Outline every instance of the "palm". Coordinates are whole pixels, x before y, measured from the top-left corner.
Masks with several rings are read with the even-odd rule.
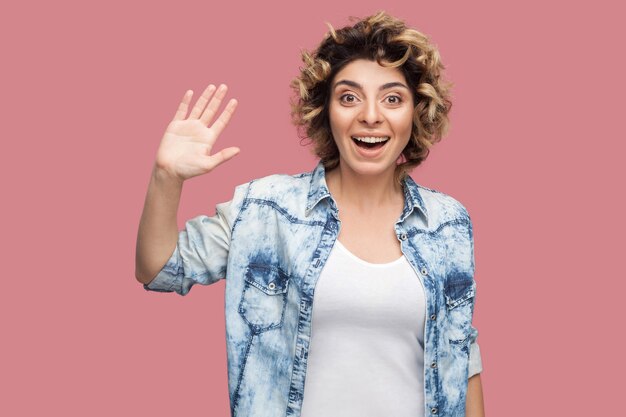
[[[211,151],[216,140],[228,123],[237,104],[236,99],[231,99],[223,111],[210,127],[208,126],[214,117],[227,90],[226,86],[221,86],[211,99],[215,87],[211,85],[204,92],[198,100],[188,117],[186,117],[189,103],[191,99],[191,91],[186,93],[173,120],[168,126],[162,140],[157,153],[156,166],[175,178],[183,180],[209,172],[217,166],[231,158],[238,153],[239,149],[235,147],[227,148],[211,156]]]

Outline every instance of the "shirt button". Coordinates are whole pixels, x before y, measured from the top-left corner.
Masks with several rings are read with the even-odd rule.
[[[436,368],[437,366],[436,362],[432,362],[430,366],[432,367],[430,368]]]
[[[436,407],[432,407],[434,408],[431,408],[431,413],[433,414],[437,414],[438,410]]]
[[[431,320],[435,321],[436,319],[436,315],[434,314],[433,313],[430,317]]]
[[[275,289],[275,284],[276,283],[273,282],[269,283],[268,287],[270,288],[268,289],[273,289],[271,290]]]
[[[400,239],[404,241],[407,239],[407,235],[404,233],[403,232],[400,236]]]
[[[423,267],[421,270],[422,275],[428,275],[428,271],[427,269]]]

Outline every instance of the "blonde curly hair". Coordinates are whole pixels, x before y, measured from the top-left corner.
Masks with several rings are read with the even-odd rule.
[[[305,133],[299,133],[302,139],[309,138],[314,145],[313,151],[328,170],[339,165],[339,151],[331,134],[329,114],[330,87],[336,74],[349,63],[357,59],[365,59],[378,62],[381,66],[399,68],[412,88],[414,108],[413,123],[411,138],[402,152],[402,160],[396,167],[395,178],[400,184],[408,173],[426,159],[432,146],[447,133],[449,126],[448,114],[452,105],[449,92],[453,84],[442,79],[443,66],[438,50],[425,35],[414,29],[408,28],[403,21],[389,15],[382,11],[357,21],[354,25],[335,30],[330,23],[326,23],[329,29],[320,45],[311,53],[305,50],[300,52],[305,66],[300,68],[300,73],[290,84],[296,95],[291,99],[291,115],[293,124]]]

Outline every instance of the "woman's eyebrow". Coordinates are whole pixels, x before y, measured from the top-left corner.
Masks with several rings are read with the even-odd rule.
[[[363,86],[356,82],[349,80],[341,80],[337,82],[336,82],[334,86],[333,85],[333,90],[335,89],[340,85],[347,85],[358,89],[363,90]],[[380,91],[394,87],[401,87],[405,88],[408,90],[410,89],[404,84],[400,82],[391,82],[383,85],[379,88],[379,92]]]

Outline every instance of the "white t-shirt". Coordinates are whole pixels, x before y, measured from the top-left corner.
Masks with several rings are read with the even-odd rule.
[[[424,333],[426,306],[423,284],[404,255],[391,263],[375,264],[364,261],[353,254],[337,240],[316,285],[312,310],[312,328],[301,417],[412,417],[424,415]]]

